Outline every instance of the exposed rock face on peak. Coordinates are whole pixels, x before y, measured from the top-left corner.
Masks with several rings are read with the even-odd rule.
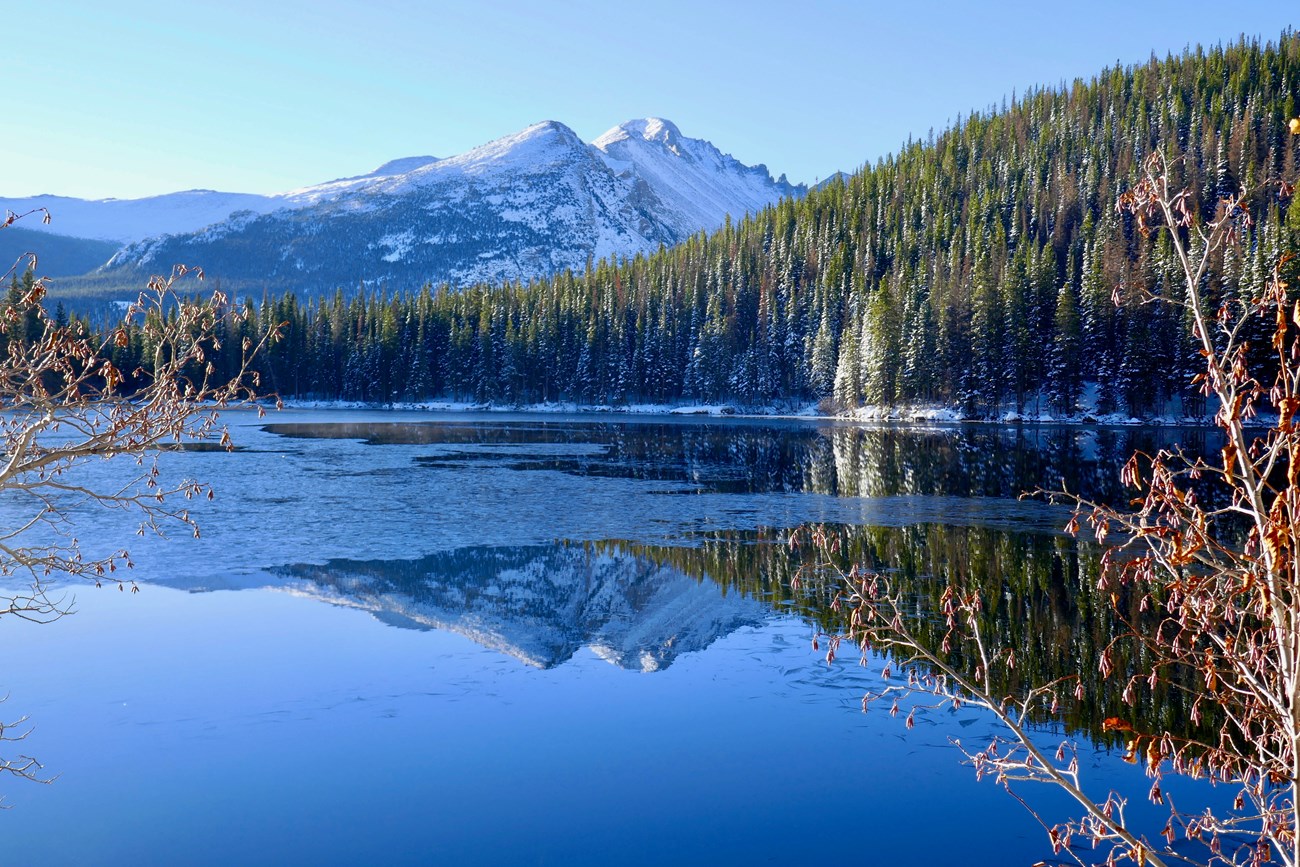
[[[119,278],[123,285],[137,286],[141,274],[179,262],[198,264],[230,290],[293,289],[311,293],[380,285],[409,290],[428,282],[458,284],[530,279],[568,269],[581,270],[588,261],[652,251],[762,208],[786,196],[802,194],[806,188],[772,179],[765,166],[747,167],[704,140],[686,138],[669,120],[648,118],[621,123],[588,145],[565,124],[547,120],[449,158],[409,157],[388,162],[372,172],[266,197],[213,193],[200,199],[212,206],[183,220],[138,220],[114,237],[129,242],[100,271],[99,280]],[[188,193],[124,203],[143,213],[166,199],[171,213]],[[89,213],[113,200],[69,206],[68,201],[49,205],[56,212]],[[79,237],[109,237],[87,216],[74,226]]]

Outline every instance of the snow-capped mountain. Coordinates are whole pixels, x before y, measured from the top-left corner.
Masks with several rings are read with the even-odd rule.
[[[52,225],[85,237],[106,237],[111,230],[128,243],[101,271],[99,278],[119,276],[124,285],[137,285],[140,274],[181,262],[200,265],[231,287],[324,291],[361,284],[413,288],[427,282],[461,284],[530,278],[584,267],[589,260],[647,252],[721,225],[729,214],[735,219],[806,189],[770,176],[765,166],[747,167],[704,140],[685,138],[670,121],[651,118],[622,123],[588,145],[564,124],[548,120],[451,158],[411,157],[392,161],[368,174],[333,181],[269,197],[193,192],[130,202],[0,201],[0,206],[16,210],[43,204],[55,215]],[[136,206],[130,217],[93,226],[92,211],[125,215],[128,203]]]

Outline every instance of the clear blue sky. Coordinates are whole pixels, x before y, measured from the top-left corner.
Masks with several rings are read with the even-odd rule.
[[[369,170],[392,158],[421,154],[449,156],[542,119],[562,120],[588,141],[626,118],[660,116],[747,162],[808,182],[873,161],[907,140],[1034,85],[1091,76],[1107,66],[1235,39],[1242,32],[1271,39],[1300,18],[1296,0],[1237,2],[1100,0],[941,3],[922,0],[839,2],[580,0],[438,2],[309,0],[16,1],[5,4],[0,100],[7,123],[0,146],[0,197],[38,194],[128,198],[197,187],[269,193]]]

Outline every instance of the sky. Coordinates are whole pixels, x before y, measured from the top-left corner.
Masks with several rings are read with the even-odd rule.
[[[808,184],[885,156],[906,142],[1032,87],[1090,78],[1110,65],[1137,63],[1191,46],[1233,41],[1243,33],[1269,40],[1300,23],[1300,5],[1291,0],[1005,2],[698,0],[579,0],[439,2],[435,0],[235,0],[174,2],[13,0],[4,6],[6,49],[0,72],[0,105],[8,122],[0,139],[0,197],[54,194],[91,198],[133,198],[195,188],[269,194],[364,172],[398,156],[451,156],[541,120],[563,121],[588,142],[627,119],[656,115],[674,121],[684,135],[708,140],[743,161]]]

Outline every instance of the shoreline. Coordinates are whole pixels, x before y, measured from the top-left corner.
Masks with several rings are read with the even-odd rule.
[[[792,419],[871,424],[1027,425],[1097,427],[1213,427],[1213,416],[1197,417],[1172,414],[1142,417],[1121,413],[1102,414],[1085,412],[1062,416],[1045,413],[1021,413],[1006,411],[995,417],[972,417],[950,407],[860,407],[846,413],[826,413],[815,404],[751,407],[727,403],[654,404],[650,403],[606,404],[582,404],[569,401],[512,405],[446,400],[378,402],[310,399],[284,399],[283,408],[305,410],[348,410],[467,413],[517,413],[571,415],[656,416],[768,419]],[[1259,426],[1268,426],[1268,418],[1258,419]]]

